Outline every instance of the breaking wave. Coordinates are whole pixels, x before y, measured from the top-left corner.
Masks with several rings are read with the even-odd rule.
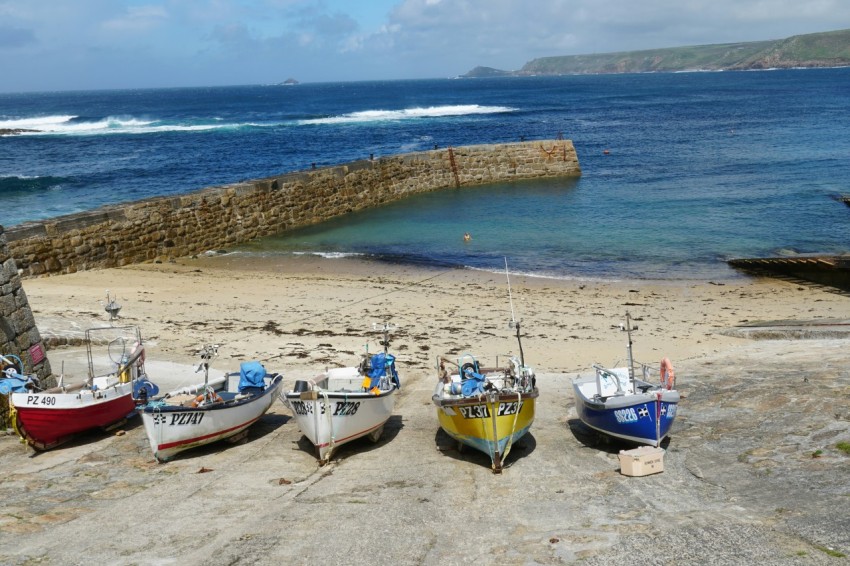
[[[116,134],[141,134],[171,131],[203,131],[239,127],[232,125],[217,123],[185,124],[171,124],[158,120],[138,118],[130,116],[113,116],[97,118],[88,118],[72,115],[54,115],[38,117],[0,120],[0,129],[24,130],[18,134],[23,136],[40,135],[93,135]]]
[[[513,112],[514,108],[502,106],[484,106],[473,104],[471,105],[457,105],[435,106],[423,108],[419,107],[399,110],[369,110],[328,117],[308,119],[297,121],[302,125],[313,125],[359,123],[385,121],[399,121],[412,119],[450,117]]]
[[[217,116],[188,123],[176,123],[158,119],[127,116],[88,117],[73,115],[54,115],[24,118],[14,118],[0,119],[0,129],[21,130],[18,135],[26,136],[41,135],[73,135],[80,136],[174,132],[197,132],[223,130],[236,130],[244,128],[271,128],[285,126],[324,125],[334,125],[431,118],[452,117],[513,112],[514,108],[502,106],[452,105],[396,110],[368,110],[328,117],[227,123]]]

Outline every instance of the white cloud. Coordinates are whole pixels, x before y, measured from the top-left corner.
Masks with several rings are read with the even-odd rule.
[[[129,6],[121,16],[104,21],[101,25],[103,29],[114,32],[140,32],[147,31],[164,23],[168,18],[168,13],[164,7],[153,5],[148,5],[144,6]]]

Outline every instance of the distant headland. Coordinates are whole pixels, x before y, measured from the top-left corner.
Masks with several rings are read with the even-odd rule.
[[[532,60],[516,71],[505,71],[489,67],[477,67],[460,77],[469,78],[479,78],[503,76],[515,76],[665,72],[780,69],[785,68],[813,68],[850,66],[850,29],[793,36],[785,39],[765,41],[680,47],[635,51],[583,55],[543,57]]]

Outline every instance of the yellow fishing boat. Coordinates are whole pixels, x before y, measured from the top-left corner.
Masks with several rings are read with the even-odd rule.
[[[515,318],[507,261],[506,257],[505,268],[511,312],[511,328],[515,329],[520,356],[507,356],[505,364],[501,366],[497,357],[495,367],[482,367],[477,359],[471,354],[465,354],[455,360],[445,356],[437,356],[438,379],[432,399],[437,409],[438,420],[443,431],[459,443],[459,448],[465,444],[489,455],[494,473],[501,473],[505,460],[514,444],[528,432],[534,420],[536,401],[539,394],[533,369],[525,365],[519,321]]]
[[[447,434],[461,444],[474,448],[490,456],[493,472],[500,473],[513,445],[528,432],[534,420],[536,401],[539,394],[533,369],[524,365],[520,358],[510,357],[503,367],[483,368],[471,354],[465,354],[455,362],[445,356],[438,357],[438,367],[439,379],[432,399],[437,408],[438,419],[441,427]]]

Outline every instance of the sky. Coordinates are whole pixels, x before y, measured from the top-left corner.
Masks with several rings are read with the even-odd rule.
[[[786,38],[793,35],[850,28],[850,0],[545,0],[539,3],[532,0],[0,0],[0,92],[15,92],[260,84],[279,83],[291,77],[301,82],[321,82],[454,77],[480,65],[511,71],[538,57],[582,54]]]

